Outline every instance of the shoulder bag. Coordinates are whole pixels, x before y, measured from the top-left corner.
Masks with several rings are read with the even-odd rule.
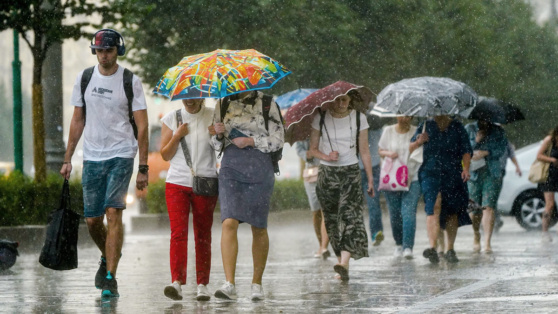
[[[192,175],[192,187],[194,194],[204,196],[218,196],[218,178],[197,176],[194,171],[191,159],[186,142],[184,137],[180,138],[180,142],[186,161],[191,171]],[[182,124],[182,120],[181,109],[176,111],[177,124],[178,126]]]
[[[535,159],[530,168],[528,176],[528,180],[534,183],[545,183],[547,180],[549,172],[550,163],[542,161]],[[552,146],[552,142],[545,153],[546,156],[550,156],[551,151],[553,144]]]
[[[398,158],[394,159],[386,157],[383,162],[380,173],[380,180],[378,190],[389,191],[409,191],[408,173],[408,169],[406,165],[401,162]]]

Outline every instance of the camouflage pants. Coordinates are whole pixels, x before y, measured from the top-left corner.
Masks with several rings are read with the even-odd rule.
[[[364,201],[363,191],[361,185],[361,176],[358,164],[355,165],[336,167],[320,165],[316,192],[323,211],[326,229],[331,244],[336,256],[340,256],[341,251],[348,251],[355,260],[364,257],[368,257],[368,239],[363,219]]]

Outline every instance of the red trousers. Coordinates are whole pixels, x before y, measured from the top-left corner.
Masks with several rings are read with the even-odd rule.
[[[166,183],[166,200],[170,223],[171,230],[170,249],[170,265],[172,282],[177,280],[184,284],[186,283],[187,267],[187,259],[188,229],[190,206],[192,210],[195,245],[197,285],[202,284],[207,285],[209,281],[211,265],[211,231],[213,220],[213,214],[217,200],[217,196],[201,196],[195,195],[190,187],[186,187],[170,183]]]

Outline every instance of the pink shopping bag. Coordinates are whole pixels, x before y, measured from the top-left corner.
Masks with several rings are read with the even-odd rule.
[[[380,173],[380,180],[378,190],[389,191],[409,191],[408,172],[408,167],[404,164],[397,158],[394,161],[392,158],[386,157],[383,162]]]

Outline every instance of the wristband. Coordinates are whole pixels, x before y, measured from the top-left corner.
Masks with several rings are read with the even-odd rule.
[[[138,170],[139,173],[143,174],[147,174],[149,169],[149,166],[147,165],[139,165]]]

